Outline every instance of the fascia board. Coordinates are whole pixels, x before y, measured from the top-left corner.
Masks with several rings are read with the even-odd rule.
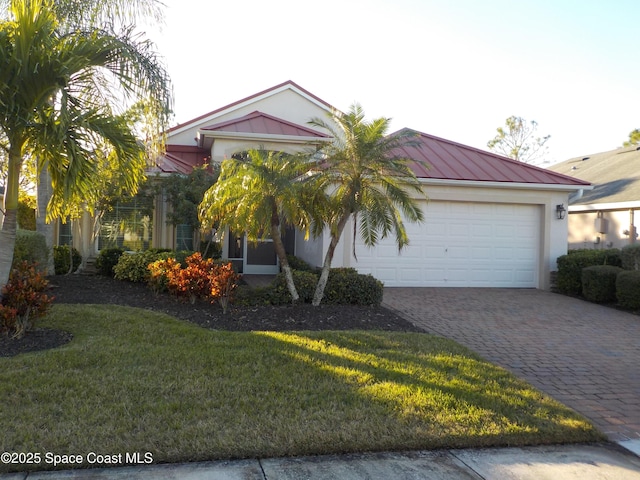
[[[598,204],[594,204],[572,205],[569,206],[569,212],[594,212],[606,210],[610,211],[617,210],[631,210],[640,209],[640,201],[632,201],[628,202],[604,203]]]
[[[509,182],[481,181],[469,180],[436,179],[427,178],[420,178],[420,182],[425,185],[441,185],[446,186],[487,188],[510,189],[543,190],[549,191],[550,190],[572,192],[582,190],[592,190],[594,185],[578,185],[556,184],[545,184],[531,183]]]
[[[220,132],[203,130],[199,130],[198,135],[200,142],[205,138],[221,139],[240,140],[238,139],[246,140],[272,142],[305,144],[323,142],[323,143],[332,141],[333,139],[329,137],[303,136],[291,135],[259,134],[255,133],[235,132]]]

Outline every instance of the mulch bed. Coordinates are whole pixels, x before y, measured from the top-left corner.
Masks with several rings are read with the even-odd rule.
[[[384,307],[341,305],[323,305],[316,307],[309,305],[283,306],[232,306],[226,316],[219,305],[198,300],[193,306],[187,302],[181,302],[166,294],[155,295],[146,285],[117,280],[102,276],[72,275],[50,277],[50,294],[56,297],[54,303],[81,304],[115,304],[141,308],[165,313],[210,329],[235,331],[339,330],[374,330],[420,332],[419,328]],[[19,340],[13,340],[0,336],[0,357],[57,347],[69,341],[71,334],[54,330],[38,329]]]

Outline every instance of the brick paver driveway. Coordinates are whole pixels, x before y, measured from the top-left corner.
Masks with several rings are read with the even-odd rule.
[[[580,300],[538,290],[516,289],[438,288],[385,288],[383,303],[427,331],[452,339],[472,349],[488,360],[505,368],[588,418],[614,441],[620,441],[640,439],[640,317]]]

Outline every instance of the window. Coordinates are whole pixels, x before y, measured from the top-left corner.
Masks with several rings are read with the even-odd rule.
[[[188,224],[180,224],[176,226],[176,250],[186,250],[193,251],[193,227]]]
[[[105,212],[101,220],[98,250],[117,247],[132,251],[143,250],[150,248],[152,241],[152,226],[153,204],[152,198],[135,198],[125,202],[118,202],[111,211]]]
[[[66,223],[62,223],[62,221],[59,221],[58,238],[58,245],[62,246],[63,245],[72,245],[72,227],[71,222],[69,218],[67,218]]]

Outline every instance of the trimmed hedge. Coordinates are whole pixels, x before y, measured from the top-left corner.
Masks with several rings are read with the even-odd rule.
[[[580,295],[582,292],[582,268],[598,265],[609,265],[621,267],[620,249],[609,249],[607,250],[575,250],[571,251],[566,255],[561,256],[557,259],[558,269],[556,284],[557,289],[561,293],[572,295]]]
[[[626,309],[633,310],[640,310],[640,270],[626,270],[618,273],[616,281],[616,296],[620,306]]]
[[[40,271],[46,269],[49,256],[44,235],[35,231],[19,229],[16,232],[16,237],[12,267],[13,269],[24,261],[37,264]]]
[[[293,279],[299,296],[299,303],[311,303],[318,280],[318,275],[307,271],[292,270]],[[272,282],[269,296],[271,304],[280,305],[287,304],[292,302],[292,298],[287,286],[284,272],[280,272]]]
[[[114,277],[118,280],[127,280],[133,282],[146,282],[150,274],[148,265],[158,260],[165,260],[173,256],[170,251],[164,252],[159,252],[149,250],[141,252],[127,253],[122,254],[114,268]]]
[[[360,274],[353,268],[333,268],[330,271],[322,303],[329,304],[377,305],[381,305],[383,294],[383,284],[378,280],[369,274]]]
[[[315,273],[319,273],[319,269],[313,267],[309,264],[303,260],[293,255],[287,255],[287,260],[290,267],[294,270],[309,272]]]
[[[68,274],[70,267],[70,254],[68,245],[64,245],[62,246],[54,246],[53,250],[54,252],[54,258],[55,274],[58,275]],[[72,261],[73,265],[72,272],[76,271],[82,262],[82,258],[78,250],[73,247],[72,250]]]
[[[616,276],[624,270],[622,268],[610,265],[595,265],[597,266],[585,267],[582,271],[582,293],[586,300],[598,303],[610,303],[616,301]]]
[[[116,247],[117,248],[110,248],[101,250],[96,260],[96,268],[100,274],[113,277],[114,275],[114,268],[117,264],[120,258],[124,252],[124,250]]]
[[[640,244],[632,244],[624,246],[621,250],[621,266],[626,270],[640,270]]]

